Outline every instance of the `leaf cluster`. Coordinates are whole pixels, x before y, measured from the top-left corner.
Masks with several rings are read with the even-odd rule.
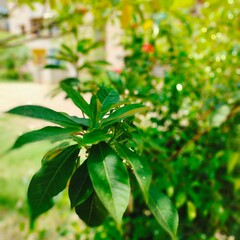
[[[47,153],[42,159],[42,165],[39,171],[35,173],[30,183],[28,191],[28,200],[32,227],[37,217],[52,208],[54,204],[54,197],[67,187],[71,206],[83,221],[90,226],[97,226],[102,224],[108,215],[113,218],[120,230],[123,215],[128,207],[131,191],[130,179],[134,176],[137,181],[144,200],[160,225],[166,230],[172,239],[176,239],[178,220],[177,212],[170,200],[155,186],[151,185],[151,172],[149,167],[145,166],[145,162],[130,146],[131,135],[136,129],[130,119],[137,113],[145,112],[149,109],[140,104],[132,104],[121,100],[117,91],[103,87],[93,94],[89,103],[74,89],[62,81],[61,87],[67,95],[82,112],[83,118],[76,117],[47,108],[33,105],[21,106],[11,109],[8,113],[50,121],[58,126],[50,126],[23,134],[15,142],[13,149],[18,148],[28,143],[44,140],[65,141]],[[87,153],[86,158],[80,155],[84,149]]]

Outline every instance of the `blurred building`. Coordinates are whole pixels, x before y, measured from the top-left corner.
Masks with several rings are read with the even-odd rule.
[[[28,63],[26,67],[31,74],[33,75],[34,81],[38,82],[51,83],[57,82],[67,76],[71,76],[73,72],[70,67],[68,72],[56,69],[44,69],[43,66],[51,62],[47,57],[49,55],[56,51],[60,45],[61,39],[55,38],[53,37],[59,34],[58,28],[54,25],[49,28],[42,27],[54,16],[54,12],[47,5],[35,4],[33,9],[27,6],[23,6],[15,8],[12,2],[7,3],[7,0],[0,0],[0,15],[4,16],[4,20],[1,24],[2,28],[6,29],[12,34],[18,34],[24,36],[28,39],[33,39],[25,42],[31,51],[32,55],[32,59]],[[122,62],[119,57],[122,53],[122,49],[119,45],[119,37],[115,36],[120,34],[120,26],[107,23],[105,29],[105,49],[104,54],[105,59],[111,63],[113,68],[121,68]],[[96,32],[92,36],[96,37]],[[14,12],[10,10],[14,8]]]
[[[60,43],[59,40],[52,40],[52,37],[57,33],[57,29],[53,27],[49,29],[43,27],[45,23],[53,14],[51,10],[47,6],[39,4],[35,4],[34,9],[27,6],[23,6],[15,8],[9,15],[8,20],[8,29],[11,34],[18,34],[23,36],[27,39],[25,45],[30,49],[32,58],[27,64],[26,68],[33,76],[34,81],[39,82],[47,83],[51,83],[56,82],[62,79],[67,73],[60,70],[54,70],[44,69],[44,65],[48,64],[48,54],[52,52],[54,49],[58,48]],[[10,12],[14,5],[10,1],[7,5]]]

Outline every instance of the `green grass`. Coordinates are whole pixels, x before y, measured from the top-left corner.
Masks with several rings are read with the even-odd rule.
[[[24,119],[17,117],[11,117],[6,115],[2,115],[0,119],[0,147],[1,145],[0,154],[0,173],[1,171],[0,180],[0,184],[1,188],[0,195],[0,208],[5,208],[10,211],[19,208],[20,211],[26,208],[26,191],[30,178],[33,174],[40,166],[41,158],[44,153],[52,146],[48,142],[35,143],[13,151],[8,151],[16,139],[18,135],[23,132],[28,130],[26,119]]]

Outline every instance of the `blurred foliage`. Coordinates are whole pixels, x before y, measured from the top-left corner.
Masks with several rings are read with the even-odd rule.
[[[150,161],[155,175],[154,180],[159,183],[169,196],[175,200],[175,204],[179,208],[180,220],[179,239],[213,239],[218,231],[227,235],[239,236],[240,232],[239,223],[239,185],[239,142],[239,120],[240,114],[239,103],[240,99],[239,84],[239,32],[234,31],[239,27],[239,10],[237,1],[219,2],[206,2],[200,1],[191,7],[176,10],[168,5],[164,10],[151,14],[143,13],[135,14],[129,23],[129,27],[125,29],[124,44],[127,54],[124,60],[125,65],[120,74],[110,72],[109,76],[112,83],[123,95],[127,95],[131,99],[137,99],[151,107],[151,112],[144,117],[139,116],[139,126],[143,127],[135,137],[135,145],[139,146],[139,150]],[[133,235],[138,232],[139,225],[144,226],[146,238],[161,239],[162,235],[155,235],[153,225],[146,218],[134,225]],[[145,208],[139,202],[135,204],[135,211]]]
[[[17,46],[19,47],[9,48],[0,48],[0,81],[3,80],[24,80],[24,81],[32,79],[31,75],[27,72],[23,70],[24,65],[25,65],[30,58],[30,54],[29,49],[25,46]],[[10,35],[8,34],[1,34],[0,36],[5,38],[6,37]]]
[[[239,199],[240,183],[239,172],[240,121],[239,61],[240,57],[239,32],[240,1],[236,0],[222,1],[218,0],[178,1],[174,0],[164,1],[143,0],[133,1],[128,0],[96,1],[65,1],[50,1],[52,7],[56,9],[63,20],[63,31],[67,31],[66,25],[76,36],[78,32],[78,24],[84,24],[83,16],[90,11],[94,16],[93,26],[100,28],[105,24],[106,20],[118,17],[123,29],[123,44],[126,55],[124,59],[125,67],[117,72],[108,72],[109,81],[105,84],[112,84],[123,96],[135,101],[148,105],[152,110],[145,116],[138,115],[138,125],[142,128],[134,136],[133,147],[139,151],[151,164],[154,175],[154,180],[170,198],[174,200],[180,214],[179,239],[215,239],[218,233],[237,238],[240,234]],[[156,222],[146,209],[140,197],[134,204],[134,208],[125,219],[126,228],[129,234],[129,239],[168,239],[158,228]],[[96,228],[95,239],[118,239],[119,235],[113,226],[113,222],[109,221],[102,227]],[[80,14],[67,19],[62,16],[69,16],[70,11]],[[136,188],[135,195],[140,195]]]

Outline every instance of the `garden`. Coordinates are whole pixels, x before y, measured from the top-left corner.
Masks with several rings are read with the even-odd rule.
[[[0,34],[1,67],[0,76],[0,98],[3,103],[6,98],[17,99],[18,93],[2,94],[3,84],[33,84],[34,76],[22,70],[29,60],[35,61],[26,43],[42,39],[56,40],[58,48],[46,56],[47,60],[38,69],[64,73],[58,82],[54,81],[44,94],[44,101],[40,100],[36,103],[20,104],[16,101],[8,108],[0,109],[0,172],[0,239],[47,239],[87,239],[139,240],[143,239],[200,240],[237,240],[240,235],[240,163],[240,46],[239,42],[240,34],[240,2],[236,0],[183,0],[119,0],[85,1],[66,0],[14,1],[14,8],[27,7],[34,10],[40,4],[51,10],[46,18],[42,19],[34,36],[23,33],[16,35]],[[53,100],[57,105],[50,105]]]

